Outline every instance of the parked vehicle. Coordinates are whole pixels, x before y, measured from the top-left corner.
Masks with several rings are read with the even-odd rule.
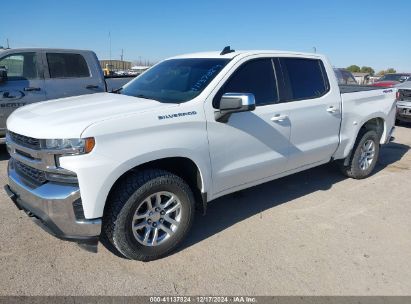
[[[355,78],[351,72],[343,68],[334,68],[334,72],[337,79],[339,85],[358,85],[358,83]]]
[[[134,77],[139,75],[143,72],[137,71],[131,69],[127,71],[127,75],[131,76],[135,76]]]
[[[406,81],[399,83],[396,85],[394,86],[398,88],[405,87],[410,87],[411,85],[411,77],[409,77]]]
[[[82,243],[94,249],[101,234],[126,258],[148,261],[165,256],[178,246],[190,230],[196,208],[205,212],[207,204],[218,197],[333,161],[337,162],[345,176],[362,180],[371,174],[378,160],[380,145],[389,142],[394,129],[395,113],[395,89],[357,88],[350,86],[346,93],[340,90],[331,65],[323,55],[273,51],[234,51],[227,48],[222,51],[184,55],[162,61],[126,85],[117,93],[100,93],[29,105],[14,112],[8,119],[7,145],[11,155],[8,169],[9,185],[5,188],[11,199],[50,232],[60,238]]]
[[[411,122],[411,78],[408,79],[408,80],[400,85],[397,86],[398,90],[397,95],[397,115],[396,117],[398,121],[409,122]]]
[[[407,73],[395,73],[391,74],[387,74],[383,76],[377,81],[372,84],[372,86],[385,87],[393,87],[405,81],[411,77],[411,74]]]
[[[108,80],[106,82],[98,60],[96,55],[93,51],[58,49],[8,49],[6,50],[0,50],[0,66],[2,70],[0,77],[0,143],[4,141],[6,129],[6,121],[11,112],[18,108],[27,104],[64,97],[68,97],[93,93],[109,91],[120,87],[130,80],[130,78]]]

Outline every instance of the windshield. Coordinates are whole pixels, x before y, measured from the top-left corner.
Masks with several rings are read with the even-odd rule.
[[[381,81],[404,81],[408,76],[409,75],[399,74],[388,74],[383,76],[378,80]]]
[[[134,80],[129,83],[118,92],[125,95],[157,100],[161,102],[170,103],[181,103],[192,99],[199,95],[211,81],[221,70],[227,63],[230,59],[175,59],[167,60],[153,67]]]

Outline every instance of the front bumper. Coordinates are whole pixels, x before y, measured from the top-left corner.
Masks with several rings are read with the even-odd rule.
[[[25,181],[15,170],[9,163],[8,173],[9,185],[4,186],[8,195],[13,201],[19,209],[23,210],[40,226],[45,230],[56,237],[65,240],[88,244],[93,244],[97,242],[101,231],[101,219],[87,219],[81,218],[78,213],[76,214],[73,204],[80,201],[80,193],[78,185],[49,182],[37,187],[34,187]]]
[[[397,119],[402,121],[411,122],[411,102],[397,102],[397,113],[396,117]]]

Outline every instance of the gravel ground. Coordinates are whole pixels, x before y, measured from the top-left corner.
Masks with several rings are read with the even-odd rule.
[[[100,244],[98,254],[86,252],[74,244],[57,240],[41,230],[13,205],[4,192],[0,191],[0,295],[233,295],[237,294],[266,295],[411,295],[411,201],[410,197],[411,183],[411,126],[397,128],[396,141],[384,147],[376,172],[372,177],[361,181],[344,178],[332,165],[323,166],[240,192],[217,200],[210,205],[206,216],[198,216],[190,236],[181,249],[167,258],[147,263],[127,260],[114,255]],[[7,152],[0,148],[0,182],[6,184]]]

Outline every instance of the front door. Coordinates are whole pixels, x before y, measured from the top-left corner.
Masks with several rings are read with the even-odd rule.
[[[41,66],[38,54],[35,52],[23,52],[10,54],[0,59],[0,66],[5,67],[7,71],[8,80],[0,84],[0,137],[4,136],[6,128],[6,121],[9,115],[16,109],[24,105],[45,100],[46,98],[44,87],[44,81],[40,66]]]
[[[271,58],[260,58],[246,61],[242,64],[237,69],[221,88],[213,99],[214,107],[224,93],[253,93],[257,102],[255,111],[232,114],[227,123],[216,122],[213,115],[214,111],[207,111],[207,125],[213,182],[213,195],[217,196],[231,188],[241,188],[251,183],[260,181],[285,171],[289,146],[290,126],[287,116],[286,105],[278,104],[278,99],[277,81]]]

